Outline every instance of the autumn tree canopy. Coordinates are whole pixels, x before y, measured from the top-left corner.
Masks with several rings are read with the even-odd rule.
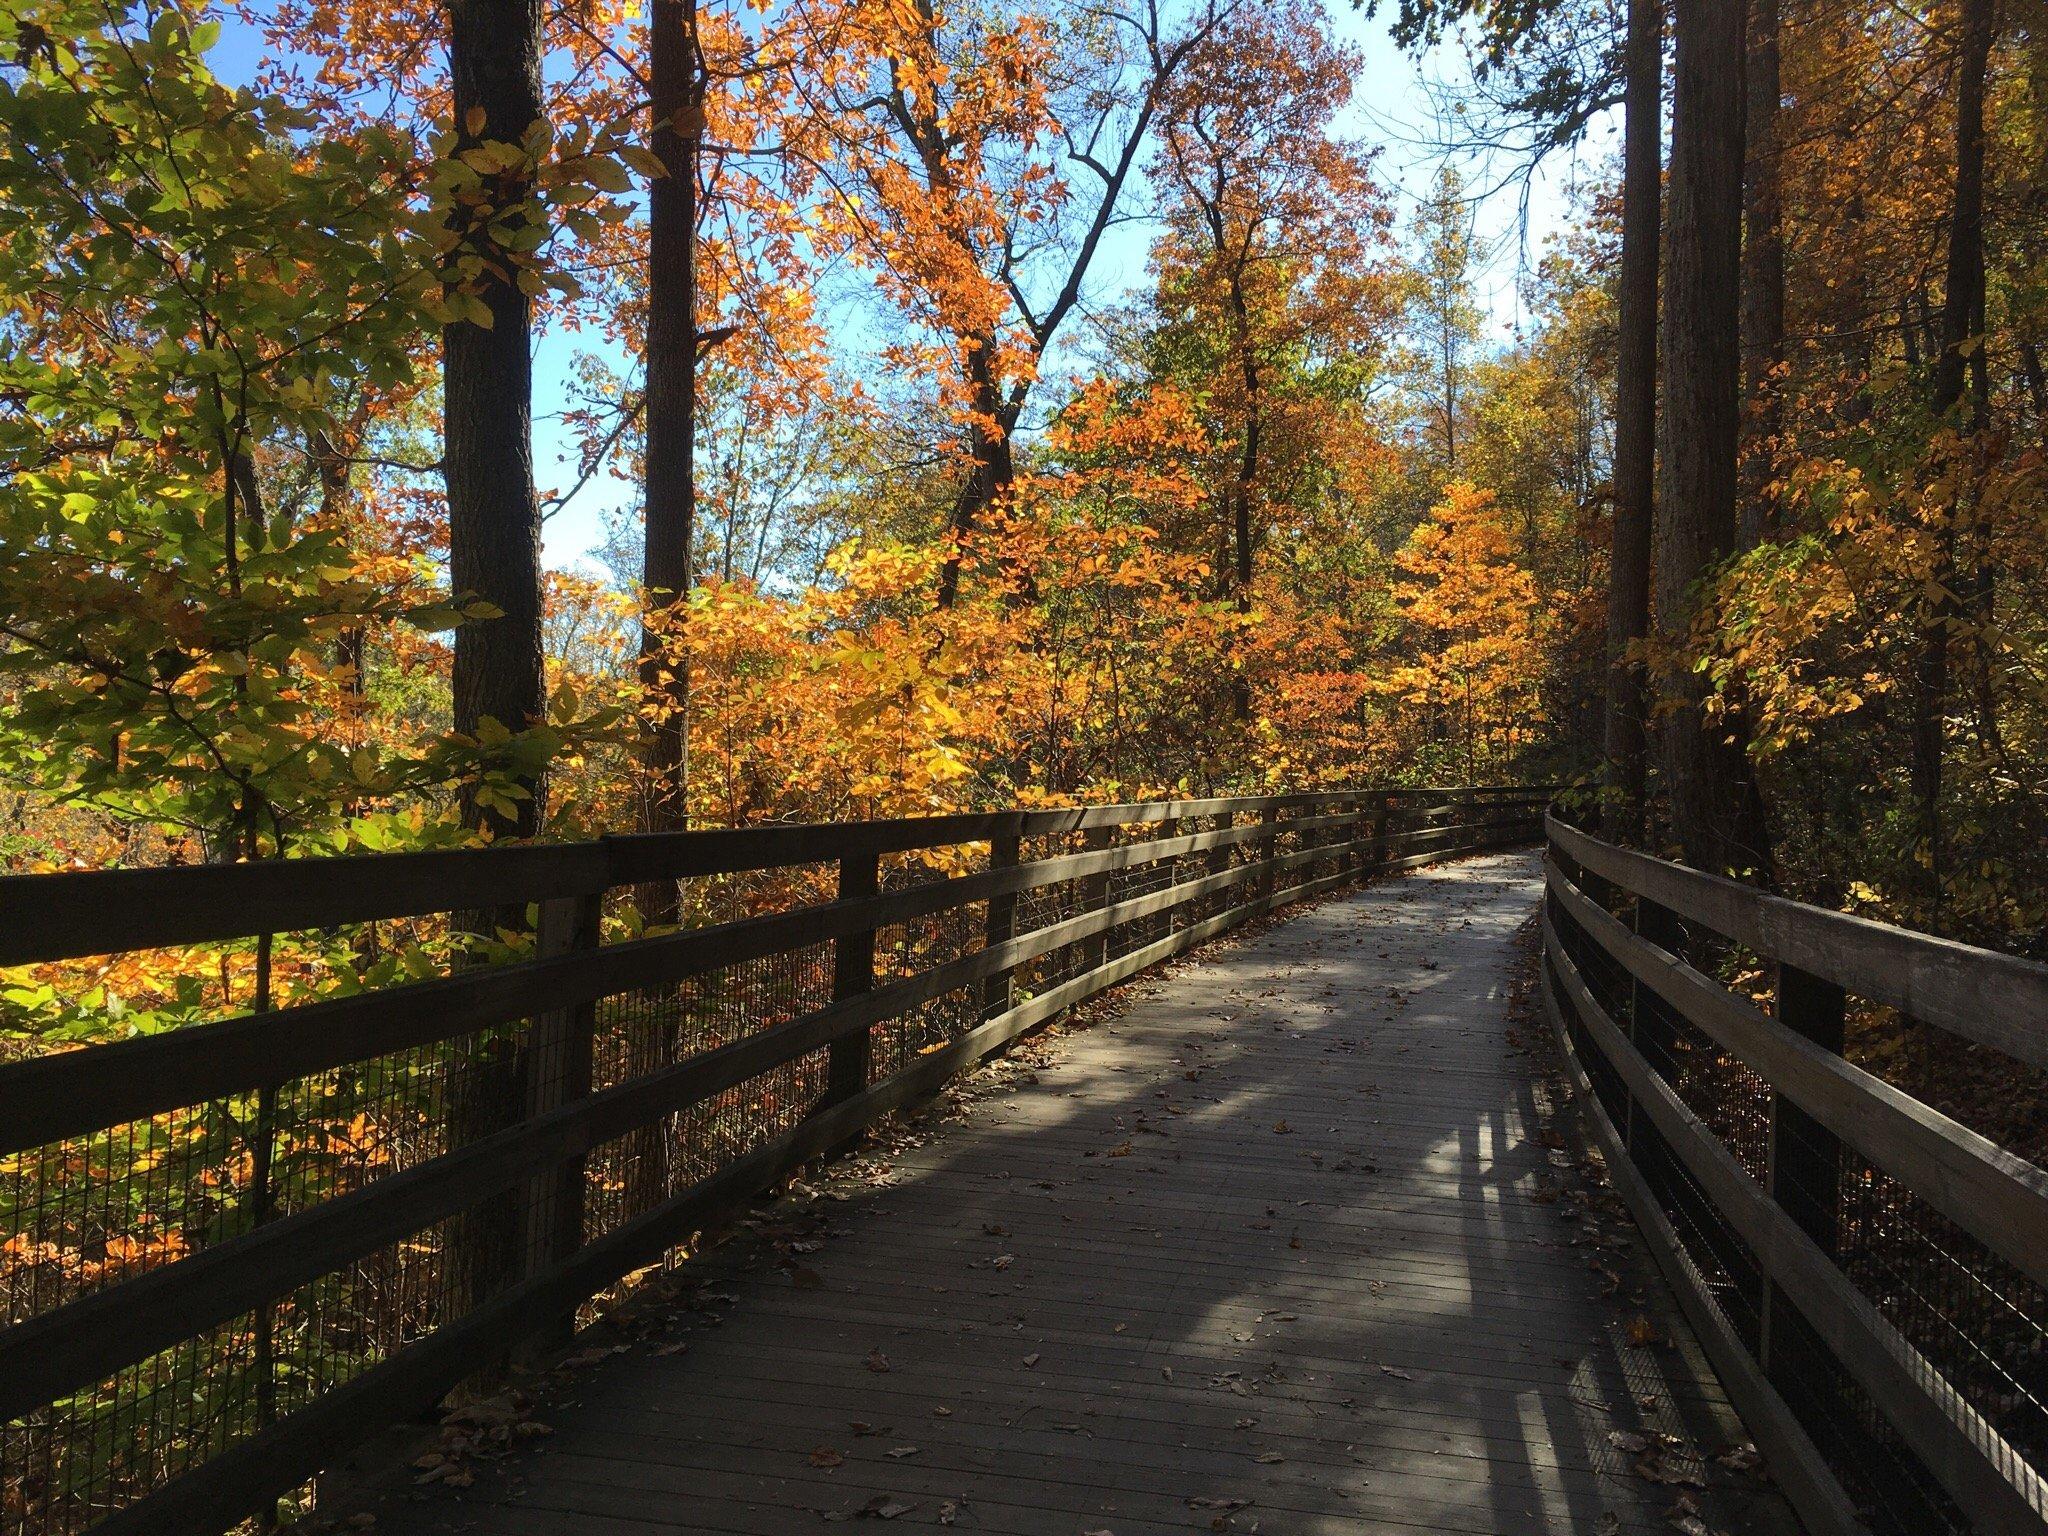
[[[1029,800],[1442,777],[1577,781],[1619,828],[1746,876],[1963,932],[2027,932],[2044,807],[2038,222],[2039,55],[2028,20],[1967,0],[1916,9],[1764,10],[1730,35],[1717,8],[1406,5],[1387,20],[1470,105],[1452,155],[1395,172],[1359,106],[1373,25],[1310,0],[1005,0],[961,10],[864,0],[446,9],[328,0],[29,0],[0,21],[0,585],[7,597],[0,749],[11,860],[31,865],[263,857],[453,840],[913,812]],[[1512,158],[1578,143],[1590,169],[1553,240],[1519,251],[1489,195],[1520,186]],[[540,557],[542,534],[603,501],[607,539],[587,557]]]

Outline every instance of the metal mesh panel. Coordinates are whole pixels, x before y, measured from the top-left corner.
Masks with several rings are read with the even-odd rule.
[[[1015,930],[1020,936],[1079,916],[1088,908],[1087,877],[1055,882],[1018,895],[1014,917]],[[1058,947],[1019,966],[1013,976],[1020,998],[1044,993],[1086,970],[1090,952],[1087,942]],[[1019,857],[1028,863],[1084,852],[1084,834],[1068,833],[1024,841]]]
[[[1870,1396],[1849,1377],[1814,1331],[1791,1307],[1781,1307],[1773,1314],[1771,1379],[1876,1536],[1966,1536],[1971,1527],[1931,1475],[1894,1432]]]
[[[599,1003],[593,1038],[591,1087],[598,1091],[632,1081],[815,1010],[832,999],[832,948],[829,942],[762,957],[662,988],[615,995]],[[822,1052],[806,1058],[608,1143],[591,1154],[585,1169],[585,1230],[593,1237],[658,1206],[768,1136],[786,1129],[809,1110],[823,1090]]]
[[[2032,1464],[2039,1465],[2048,1450],[2048,1292],[1848,1147],[1841,1150],[1838,1262],[1857,1287],[1942,1374],[1959,1393]]]
[[[1575,1049],[1618,1132],[1627,1136],[1629,1156],[1672,1225],[1682,1248],[1707,1294],[1752,1353],[1761,1343],[1762,1275],[1753,1251],[1732,1228],[1647,1117],[1633,1111],[1630,1096],[1619,1075],[1575,1013],[1571,999],[1559,989],[1558,999],[1567,1019]],[[1571,917],[1553,907],[1554,921],[1565,951],[1578,963],[1580,953],[1599,950]],[[1603,956],[1592,968],[1610,993],[1620,992],[1619,968]],[[1614,1005],[1602,999],[1611,1019]],[[1601,991],[1588,977],[1588,991]]]
[[[0,1527],[12,1536],[76,1531],[211,1457],[262,1426],[252,1379],[257,1331],[253,1314],[198,1334],[174,1348],[119,1372],[88,1399],[70,1399],[0,1429],[0,1464],[6,1479],[5,1504],[0,1506]]]
[[[291,1081],[276,1090],[218,1100],[0,1159],[0,1274],[13,1323],[426,1161],[469,1139],[450,1107],[450,1086],[465,1061],[502,1041],[481,1035],[439,1042]],[[432,1230],[66,1398],[24,1421],[0,1427],[0,1534],[69,1532],[176,1476],[433,1328],[463,1308],[446,1284],[442,1234]]]
[[[1106,904],[1114,905],[1166,890],[1178,883],[1179,857],[1173,857],[1111,871],[1107,881]],[[1174,918],[1170,908],[1124,922],[1109,930],[1106,957],[1114,961],[1171,934]],[[1142,843],[1175,834],[1170,823],[1119,829],[1126,834],[1124,841]]]
[[[987,930],[986,903],[975,902],[877,929],[875,944],[875,986],[883,987],[977,952],[984,947]],[[919,1057],[951,1041],[981,1021],[982,982],[951,990],[877,1026],[870,1033],[869,1082],[879,1082],[914,1064]],[[885,862],[880,878],[883,891],[907,890],[952,877],[956,872],[912,856]]]

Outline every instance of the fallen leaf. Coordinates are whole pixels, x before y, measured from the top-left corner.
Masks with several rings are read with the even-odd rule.
[[[1761,1464],[1763,1457],[1752,1444],[1738,1445],[1715,1457],[1716,1462],[1731,1471],[1748,1472],[1756,1470]]]
[[[822,1468],[836,1468],[844,1465],[845,1459],[843,1453],[829,1446],[818,1446],[809,1455],[809,1461],[812,1466]]]
[[[835,1521],[867,1518],[893,1520],[913,1510],[916,1506],[889,1494],[876,1494],[863,1505],[848,1511],[827,1512],[823,1517],[827,1520]]]
[[[888,1373],[891,1369],[891,1365],[887,1357],[878,1348],[871,1351],[865,1361],[866,1368],[872,1372],[879,1373]]]

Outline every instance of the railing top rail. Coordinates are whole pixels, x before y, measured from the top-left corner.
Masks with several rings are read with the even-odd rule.
[[[659,834],[618,834],[590,841],[164,868],[0,876],[0,966],[41,963],[118,952],[240,939],[264,932],[287,932],[592,894],[646,880],[691,878],[913,851],[1004,836],[1044,836],[1085,829],[1262,810],[1310,809],[1384,795],[1408,799],[1450,796],[1450,789],[1360,789],[957,814],[838,823],[792,823]],[[1546,794],[1540,787],[1454,791],[1492,795]]]
[[[1992,1047],[2031,1065],[2048,1067],[2048,965],[1777,896],[1745,884],[1605,842],[1563,822],[1554,813],[1546,816],[1546,829],[1553,843],[1593,874],[1772,959],[1842,987],[1848,994],[1898,1009],[1913,1018]]]

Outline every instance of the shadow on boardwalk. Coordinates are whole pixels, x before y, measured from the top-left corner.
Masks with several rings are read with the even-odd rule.
[[[1506,1005],[1515,938],[1541,890],[1536,857],[1506,854],[1423,871],[1195,955],[936,1135],[892,1158],[887,1176],[787,1216],[781,1258],[757,1240],[714,1254],[674,1331],[608,1358],[541,1412],[554,1431],[534,1452],[476,1470],[474,1486],[394,1497],[379,1509],[378,1535],[468,1531],[483,1536],[651,1536],[660,1532],[805,1533],[846,1518],[1047,1536],[1189,1532],[1669,1533],[1696,1499],[1703,1530],[1783,1533],[1797,1529],[1767,1485],[1710,1459],[1744,1438],[1624,1220],[1567,1192],[1578,1156],[1545,1131],[1546,1092],[1513,1040]]]

